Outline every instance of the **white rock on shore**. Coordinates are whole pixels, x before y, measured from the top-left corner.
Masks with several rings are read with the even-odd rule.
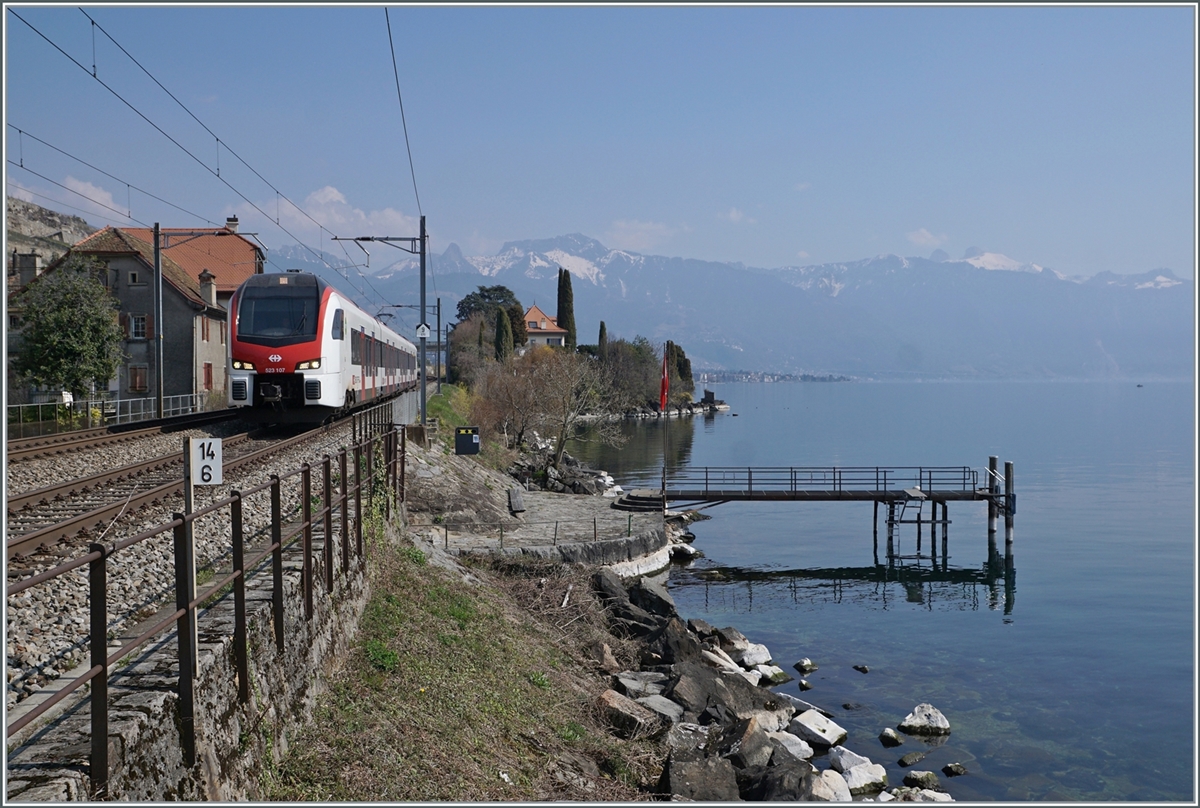
[[[909,715],[898,725],[901,731],[914,735],[946,735],[951,733],[949,721],[939,710],[929,703],[922,703],[917,705]]]

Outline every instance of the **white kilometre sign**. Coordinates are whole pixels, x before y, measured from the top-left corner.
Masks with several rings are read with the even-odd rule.
[[[190,475],[193,485],[214,485],[223,484],[222,440],[218,438],[191,439],[190,464]]]
[[[416,330],[416,334],[418,338],[428,338],[431,332],[430,327],[426,324],[423,323],[418,325]]]

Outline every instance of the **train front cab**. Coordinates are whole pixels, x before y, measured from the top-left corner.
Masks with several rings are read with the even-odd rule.
[[[246,408],[244,415],[248,420],[271,423],[318,422],[347,403],[342,370],[348,361],[346,317],[340,297],[314,276],[303,272],[254,276],[243,285],[234,301],[235,316],[231,339],[229,405]]]

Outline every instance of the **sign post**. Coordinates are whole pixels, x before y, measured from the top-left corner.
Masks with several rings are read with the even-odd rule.
[[[190,438],[184,438],[184,513],[189,516],[194,510],[194,485],[217,485],[223,483],[222,442],[220,438]],[[191,571],[186,584],[187,588],[186,596],[189,603],[196,599],[196,558],[193,522],[186,522],[187,566]],[[195,611],[189,610],[187,621],[192,637],[192,655],[191,664],[194,673],[198,673],[198,629]]]

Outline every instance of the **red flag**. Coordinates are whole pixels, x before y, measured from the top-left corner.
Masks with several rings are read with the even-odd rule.
[[[669,383],[668,376],[667,352],[664,347],[664,352],[661,387],[660,400],[660,411],[665,411],[667,405],[668,389]]]

